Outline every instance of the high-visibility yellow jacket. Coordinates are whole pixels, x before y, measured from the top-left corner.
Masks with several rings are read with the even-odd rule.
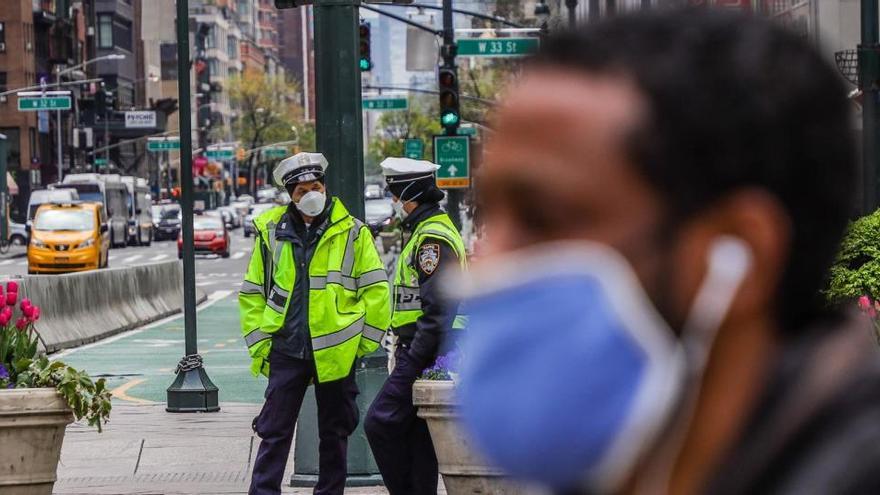
[[[355,359],[375,351],[380,344],[391,321],[390,292],[387,273],[377,251],[370,231],[363,223],[351,216],[339,200],[334,197],[328,221],[328,226],[318,242],[308,268],[309,281],[308,322],[318,381],[322,383],[345,378],[350,372]],[[269,374],[268,356],[271,348],[272,335],[282,328],[295,284],[296,262],[290,242],[275,238],[276,227],[287,210],[287,206],[278,206],[253,219],[256,229],[255,247],[239,295],[242,333],[252,358],[251,370],[254,375]]]

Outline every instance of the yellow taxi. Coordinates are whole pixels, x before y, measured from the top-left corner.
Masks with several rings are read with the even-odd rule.
[[[108,265],[109,249],[109,238],[106,213],[100,203],[67,202],[46,204],[39,207],[35,214],[30,233],[30,241],[27,252],[29,273],[62,273],[103,268]]]

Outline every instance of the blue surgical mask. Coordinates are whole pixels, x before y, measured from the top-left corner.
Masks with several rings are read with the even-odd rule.
[[[571,242],[545,245],[490,260],[475,268],[457,288],[466,294],[463,304],[470,321],[459,385],[463,424],[490,461],[512,476],[560,490],[581,486],[602,492],[616,490],[677,413],[687,409],[688,391],[701,375],[709,348],[749,266],[749,252],[742,241],[727,237],[716,242],[709,256],[707,274],[681,336],[677,336],[653,306],[626,260],[613,249],[597,243]]]

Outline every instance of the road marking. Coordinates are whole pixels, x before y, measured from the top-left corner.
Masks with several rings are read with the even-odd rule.
[[[203,282],[199,282],[195,284],[198,287],[204,287],[212,285],[219,283],[219,281],[207,281]]]
[[[13,260],[9,259],[11,260],[6,260],[2,262],[0,262],[0,266],[3,266],[8,265],[14,263],[14,260]]]
[[[106,339],[79,347],[65,350],[51,355],[49,358],[55,360],[63,358],[76,352],[108,344],[130,336],[138,334],[158,326],[164,325],[173,321],[183,319],[182,313],[178,313],[139,328],[124,332]],[[207,301],[197,307],[195,311],[199,312],[212,306],[233,293],[233,290],[219,290],[208,295]]]
[[[15,264],[18,266],[23,266],[27,265],[27,261],[22,261]]]
[[[143,255],[134,255],[129,257],[128,257],[123,260],[123,263],[131,263],[143,257]]]
[[[137,379],[133,379],[110,391],[111,395],[117,399],[138,404],[153,404],[153,402],[148,400],[132,397],[126,394],[130,389],[146,381],[146,379],[139,378]]]
[[[117,257],[117,255],[115,254],[109,254],[108,256],[108,260],[111,261],[115,260]]]
[[[231,256],[231,259],[235,260],[240,259],[244,257],[246,253],[245,251],[240,251],[238,252],[237,252]]]
[[[213,346],[216,348],[222,348],[226,346],[226,344],[224,343],[218,343]]]
[[[160,254],[156,256],[153,256],[155,257],[149,259],[149,261],[160,261],[164,259],[169,257],[169,255],[167,254]]]

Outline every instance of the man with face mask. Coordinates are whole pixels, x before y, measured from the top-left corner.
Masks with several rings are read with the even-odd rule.
[[[826,278],[856,198],[851,106],[841,76],[799,35],[767,21],[714,11],[654,11],[616,17],[548,38],[495,111],[481,179],[486,251],[455,291],[464,294],[469,320],[459,391],[464,425],[486,457],[515,477],[539,483],[559,493],[737,494],[880,493],[880,361],[870,322],[837,313],[821,298]]]
[[[381,165],[388,187],[393,196],[395,208],[403,220],[403,228],[411,235],[399,256],[394,278],[394,297],[391,330],[398,338],[394,369],[368,411],[363,425],[386,487],[391,495],[432,495],[437,493],[438,468],[433,446],[425,421],[417,416],[412,401],[412,385],[422,371],[433,363],[441,349],[450,348],[454,333],[463,326],[463,318],[457,315],[458,307],[440,293],[439,282],[445,277],[459,272],[466,267],[465,247],[460,235],[449,217],[438,205],[444,194],[436,186],[435,171],[440,167],[430,162],[405,158],[386,158]]]
[[[255,248],[239,295],[242,333],[252,359],[251,372],[268,376],[266,400],[260,415],[254,420],[254,430],[262,440],[254,462],[250,494],[279,494],[297,418],[307,386],[314,382],[318,413],[319,445],[319,477],[314,493],[319,494],[343,494],[347,472],[347,439],[357,426],[359,414],[355,401],[358,391],[354,377],[355,360],[377,349],[390,323],[390,294],[387,276],[368,227],[350,215],[339,199],[327,197],[324,178],[328,163],[323,154],[303,152],[281,161],[273,172],[274,181],[290,193],[291,204],[271,209],[254,219],[256,230]]]

